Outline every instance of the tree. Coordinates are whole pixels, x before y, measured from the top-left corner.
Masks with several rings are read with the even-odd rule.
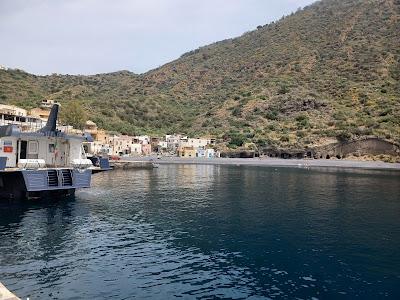
[[[245,142],[245,138],[242,134],[237,132],[232,132],[234,133],[230,133],[230,141],[228,146],[241,147]]]
[[[65,104],[61,107],[60,118],[63,124],[74,126],[72,127],[79,129],[83,129],[85,126],[87,119],[87,115],[83,107],[79,102],[74,100],[69,102]]]

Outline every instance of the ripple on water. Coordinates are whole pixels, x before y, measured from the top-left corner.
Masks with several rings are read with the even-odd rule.
[[[187,298],[276,299],[379,298],[383,295],[394,298],[400,295],[398,283],[400,266],[398,250],[400,246],[398,221],[400,185],[397,177],[383,173],[341,173],[291,169],[276,169],[248,167],[186,166],[161,166],[156,170],[99,173],[93,177],[93,188],[77,192],[74,200],[20,205],[13,212],[0,206],[0,268],[2,281],[21,297],[63,299],[126,299],[139,298],[166,299],[176,297]]]

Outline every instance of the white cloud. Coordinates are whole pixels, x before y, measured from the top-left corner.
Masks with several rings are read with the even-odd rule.
[[[54,72],[63,73],[95,73],[127,69],[138,72],[144,72],[178,57],[183,53],[203,45],[223,39],[237,36],[246,31],[254,29],[257,25],[268,23],[305,5],[310,4],[314,0],[274,0],[270,1],[258,0],[120,0],[70,0],[66,1],[56,0],[1,0],[0,5],[0,35],[2,40],[0,50],[0,64],[21,68],[34,73],[45,74]]]

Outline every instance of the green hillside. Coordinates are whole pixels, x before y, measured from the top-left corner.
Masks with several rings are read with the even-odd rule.
[[[65,103],[73,99],[81,101],[87,109],[92,119],[106,129],[132,133],[139,132],[154,133],[183,132],[193,135],[212,134],[239,146],[244,141],[283,147],[300,147],[324,144],[335,139],[346,140],[373,135],[400,143],[400,2],[396,0],[324,0],[316,3],[278,21],[258,28],[237,38],[223,41],[186,53],[176,60],[150,72],[138,75],[126,71],[89,76],[54,75],[48,76],[37,76],[16,70],[0,70],[0,102],[13,103],[27,107],[34,106],[43,98],[55,99]]]

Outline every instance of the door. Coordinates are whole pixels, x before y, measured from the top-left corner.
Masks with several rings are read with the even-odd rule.
[[[50,141],[48,144],[47,150],[47,154],[46,157],[47,157],[46,161],[46,165],[53,167],[55,166],[55,145],[54,143]]]
[[[27,159],[27,141],[25,141],[21,140],[20,144],[21,150],[20,148],[20,153],[19,158],[22,159]]]

